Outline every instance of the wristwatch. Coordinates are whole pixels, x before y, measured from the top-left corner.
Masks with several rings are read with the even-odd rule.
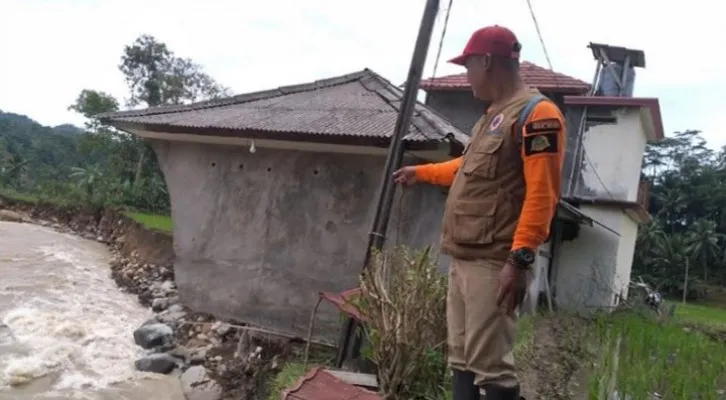
[[[509,256],[509,260],[512,264],[518,268],[523,269],[529,269],[531,265],[535,260],[535,254],[534,250],[527,248],[521,248],[512,251]]]

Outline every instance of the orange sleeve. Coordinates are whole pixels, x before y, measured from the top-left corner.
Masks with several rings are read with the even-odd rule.
[[[526,247],[534,250],[545,241],[549,233],[550,225],[555,213],[560,194],[561,172],[564,157],[565,135],[566,130],[564,118],[556,105],[549,101],[543,101],[537,105],[524,125],[523,130],[521,155],[523,160],[523,167],[526,190],[524,202],[514,237],[512,250]]]
[[[416,177],[418,180],[432,184],[444,186],[451,186],[462,161],[462,156],[451,160],[439,163],[425,164],[417,166],[415,170]]]

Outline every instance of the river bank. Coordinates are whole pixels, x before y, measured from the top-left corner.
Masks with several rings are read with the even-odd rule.
[[[62,232],[72,233],[107,245],[112,254],[110,265],[111,276],[121,290],[135,294],[141,304],[152,309],[156,315],[132,333],[137,344],[148,349],[147,356],[136,361],[137,369],[178,375],[188,398],[192,400],[255,399],[267,399],[267,385],[288,359],[293,357],[299,344],[289,340],[276,338],[245,329],[243,325],[235,321],[220,321],[210,315],[194,312],[181,305],[174,281],[173,260],[173,239],[169,233],[149,228],[127,216],[122,210],[113,208],[97,209],[88,207],[30,203],[0,196],[0,208],[16,213],[14,218],[9,212],[4,219],[21,219],[25,222],[46,226]]]

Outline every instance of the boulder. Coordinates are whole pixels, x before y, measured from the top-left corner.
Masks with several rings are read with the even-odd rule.
[[[221,388],[215,381],[211,379],[207,371],[203,366],[199,365],[200,366],[192,366],[183,373],[180,378],[182,389],[185,395],[188,400],[216,400],[220,399],[222,392]]]
[[[143,325],[134,331],[133,335],[134,337],[135,343],[145,349],[151,349],[157,347],[165,346],[171,343],[173,338],[173,332],[172,328],[165,324],[161,323],[151,323]]]
[[[13,211],[7,210],[0,210],[0,221],[17,222],[24,222],[24,216],[19,213]]]
[[[154,354],[150,354],[135,361],[135,366],[137,370],[144,372],[150,372],[162,374],[167,374],[173,371],[178,366],[178,360],[174,357],[165,353],[158,353]]]

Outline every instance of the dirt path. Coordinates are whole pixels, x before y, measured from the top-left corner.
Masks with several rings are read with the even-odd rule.
[[[536,317],[533,344],[517,359],[520,377],[523,387],[523,396],[529,400],[539,399],[544,400],[576,400],[585,399],[587,394],[587,372],[591,356],[588,352],[586,334],[590,321],[584,318],[573,316],[554,315],[543,317]]]

